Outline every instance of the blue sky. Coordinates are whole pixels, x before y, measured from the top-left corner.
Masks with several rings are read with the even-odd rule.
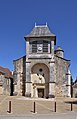
[[[75,79],[77,75],[77,0],[0,0],[0,65],[4,67],[8,67],[11,70],[13,70],[13,60],[25,55],[25,43],[24,36],[28,34],[32,29],[35,23],[35,21],[37,25],[41,25],[46,23],[47,22],[49,27],[54,34],[55,34],[57,39],[56,40],[57,42],[56,47],[59,46],[61,46],[65,52],[65,58],[71,60],[71,65],[70,67],[73,78]]]

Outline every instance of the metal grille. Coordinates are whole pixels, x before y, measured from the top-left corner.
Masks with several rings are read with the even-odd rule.
[[[43,52],[48,52],[48,41],[43,41]]]
[[[32,53],[38,52],[37,51],[37,41],[33,41],[32,44]]]

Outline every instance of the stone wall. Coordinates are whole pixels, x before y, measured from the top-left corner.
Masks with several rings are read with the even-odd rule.
[[[0,74],[0,94],[3,95],[10,95],[10,79],[5,77],[5,75],[4,74]]]
[[[23,57],[22,57],[19,59],[13,61],[14,65],[14,70],[13,74],[14,80],[14,90],[15,94],[20,95],[24,95],[25,91],[25,79],[26,73],[25,68],[26,70],[25,65],[26,56],[25,56]]]
[[[73,97],[76,98],[77,98],[77,88],[73,88]]]
[[[68,96],[68,85],[67,87],[68,83],[68,76],[67,76],[69,65],[69,61],[66,60],[62,58],[56,56],[55,59],[55,95],[60,97],[64,96],[62,97],[67,96]]]

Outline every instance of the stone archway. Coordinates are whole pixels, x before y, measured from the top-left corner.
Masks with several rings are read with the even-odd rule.
[[[42,63],[38,63],[34,65],[33,66],[31,69],[31,78],[32,86],[31,93],[31,97],[36,97],[47,98],[49,93],[49,68],[47,67],[48,66]]]

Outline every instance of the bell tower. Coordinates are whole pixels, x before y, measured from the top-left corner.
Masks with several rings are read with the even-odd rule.
[[[45,65],[48,67],[49,71],[48,81],[47,79],[45,83],[45,84],[42,85],[47,85],[48,89],[44,93],[46,97],[52,97],[50,96],[55,95],[54,92],[55,94],[54,89],[54,45],[56,45],[56,36],[50,31],[48,25],[47,27],[47,22],[46,25],[43,25],[39,26],[38,24],[38,27],[35,23],[35,27],[32,30],[30,34],[24,37],[26,41],[26,94],[29,95],[32,93],[33,95],[33,92],[31,92],[32,88],[32,81],[31,76],[32,74],[31,69],[34,65],[38,64],[40,64],[40,67],[37,65],[38,71],[37,71],[38,73],[35,75],[40,75],[39,72],[38,72],[39,70],[43,68],[44,64]],[[37,88],[40,87],[41,84],[40,83],[38,87],[36,83],[36,91],[39,90],[37,91],[42,90]],[[44,78],[47,76],[45,76],[47,74],[44,74],[43,78],[44,77]],[[45,93],[47,92],[48,94]],[[38,93],[37,96],[39,95]]]

